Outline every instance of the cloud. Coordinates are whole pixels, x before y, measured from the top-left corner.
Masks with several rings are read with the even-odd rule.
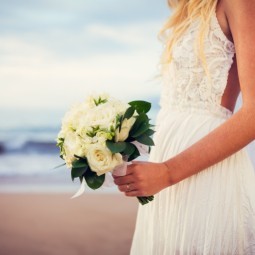
[[[159,87],[157,86],[151,86],[149,81],[153,79],[156,71],[157,55],[151,53],[147,50],[135,50],[130,53],[123,52],[114,54],[110,53],[96,54],[87,58],[75,59],[72,60],[59,58],[53,53],[44,49],[19,40],[10,38],[10,40],[0,41],[0,45],[9,45],[9,51],[14,53],[8,57],[6,61],[2,61],[0,66],[1,70],[0,75],[1,83],[0,87],[6,92],[0,95],[0,106],[10,107],[14,105],[18,107],[39,107],[54,108],[63,107],[75,100],[81,100],[87,93],[105,91],[122,98],[143,97],[154,95]],[[21,53],[16,55],[15,51]]]
[[[157,73],[157,65],[162,45],[157,40],[156,35],[164,19],[157,14],[149,15],[152,5],[156,11],[164,8],[157,2],[152,2],[149,9],[147,1],[138,2],[133,0],[125,3],[114,0],[108,2],[96,1],[74,1],[76,2],[54,0],[50,1],[30,1],[26,0],[21,2],[12,0],[4,3],[0,12],[9,14],[0,16],[0,20],[5,22],[1,28],[0,41],[0,88],[4,93],[0,93],[0,107],[32,108],[61,108],[66,107],[76,100],[82,100],[87,93],[106,91],[114,96],[128,100],[136,98],[154,98],[159,95],[160,87],[158,81],[153,79]]]
[[[155,21],[159,20],[163,21],[169,14],[169,11],[166,7],[166,0],[149,1],[143,0],[138,1],[134,0],[124,1],[110,0],[106,1],[96,0],[88,0],[84,1],[78,0],[74,1],[64,0],[38,0],[40,1],[24,0],[23,1],[15,0],[3,1],[1,1],[0,18],[1,25],[0,30],[5,32],[12,31],[18,32],[27,31],[40,32],[46,29],[62,29],[71,30],[75,27],[79,27],[92,22],[98,22],[111,25],[120,24],[132,23],[134,24],[146,21]]]
[[[90,37],[97,39],[95,40],[101,39],[119,43],[125,45],[144,48],[151,44],[147,42],[154,42],[156,35],[156,31],[158,31],[160,27],[160,22],[145,22],[147,23],[133,24],[127,24],[120,26],[112,26],[101,24],[91,24],[85,28],[85,32],[88,32]]]

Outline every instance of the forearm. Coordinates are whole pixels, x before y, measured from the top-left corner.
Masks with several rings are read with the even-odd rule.
[[[184,179],[193,175],[223,160],[241,149],[255,139],[255,118],[254,110],[250,110],[245,108],[242,108],[225,122],[200,140],[179,154],[165,162],[169,170],[169,181],[170,185],[176,184]]]

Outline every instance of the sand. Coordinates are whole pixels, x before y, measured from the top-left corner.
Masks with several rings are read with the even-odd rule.
[[[136,198],[128,198],[121,195],[109,194],[85,194],[78,198],[71,200],[69,194],[0,194],[0,255],[45,255],[81,255],[122,255],[129,254],[130,247],[135,224],[135,220],[138,202],[137,204]]]

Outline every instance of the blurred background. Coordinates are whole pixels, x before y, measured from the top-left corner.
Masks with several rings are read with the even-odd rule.
[[[0,220],[0,254],[89,254],[128,254],[134,227],[137,203],[135,199],[124,199],[118,195],[116,189],[107,189],[73,200],[68,199],[79,188],[79,183],[71,183],[70,172],[66,168],[52,169],[61,163],[55,141],[64,114],[72,104],[79,102],[92,93],[106,92],[113,96],[125,101],[144,99],[152,102],[151,118],[154,120],[159,107],[160,82],[157,78],[159,58],[163,47],[157,38],[157,33],[170,13],[166,0],[131,0],[127,1],[111,0],[73,0],[10,0],[6,1],[0,0],[0,161]],[[254,162],[254,148],[249,146],[250,155]],[[115,234],[109,236],[109,231]]]
[[[157,38],[158,31],[170,13],[165,0],[131,0],[127,1],[111,0],[73,0],[10,0],[6,1],[0,0],[0,174],[0,255],[21,254],[62,254],[105,254],[128,254],[134,229],[136,212],[138,204],[135,198],[128,199],[118,193],[116,189],[106,189],[96,192],[89,192],[74,200],[69,199],[79,189],[79,182],[71,182],[70,173],[65,167],[53,170],[54,167],[62,163],[55,141],[64,114],[72,105],[83,100],[92,93],[106,92],[113,96],[125,101],[140,99],[152,101],[151,119],[155,119],[157,111],[161,83],[157,80],[159,57],[163,47]]]
[[[73,1],[51,0],[25,1],[11,0],[1,1],[0,20],[0,86],[1,90],[0,97],[0,191],[64,191],[77,189],[70,181],[69,172],[64,169],[52,170],[53,167],[62,163],[58,156],[58,150],[55,145],[55,139],[60,128],[62,117],[72,104],[79,102],[92,93],[106,92],[113,96],[125,101],[141,99],[152,101],[153,109],[151,114],[153,119],[158,109],[160,85],[157,79],[159,58],[162,46],[157,38],[158,31],[169,13],[165,0],[158,1],[132,0],[126,2],[114,0],[105,1],[99,0]]]

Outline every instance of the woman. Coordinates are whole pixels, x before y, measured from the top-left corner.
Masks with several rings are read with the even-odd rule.
[[[134,162],[129,167],[125,177],[115,177],[115,182],[127,196],[142,196],[155,195],[155,200],[147,205],[140,207],[131,251],[133,255],[166,255],[237,254],[255,254],[255,174],[250,160],[244,147],[255,139],[255,50],[254,46],[255,36],[255,1],[251,0],[174,0],[169,3],[174,12],[161,33],[167,37],[165,50],[162,57],[164,84],[160,103],[161,107],[156,124],[155,144],[150,155],[150,162]],[[238,112],[233,114],[236,100],[241,90],[244,103]]]

